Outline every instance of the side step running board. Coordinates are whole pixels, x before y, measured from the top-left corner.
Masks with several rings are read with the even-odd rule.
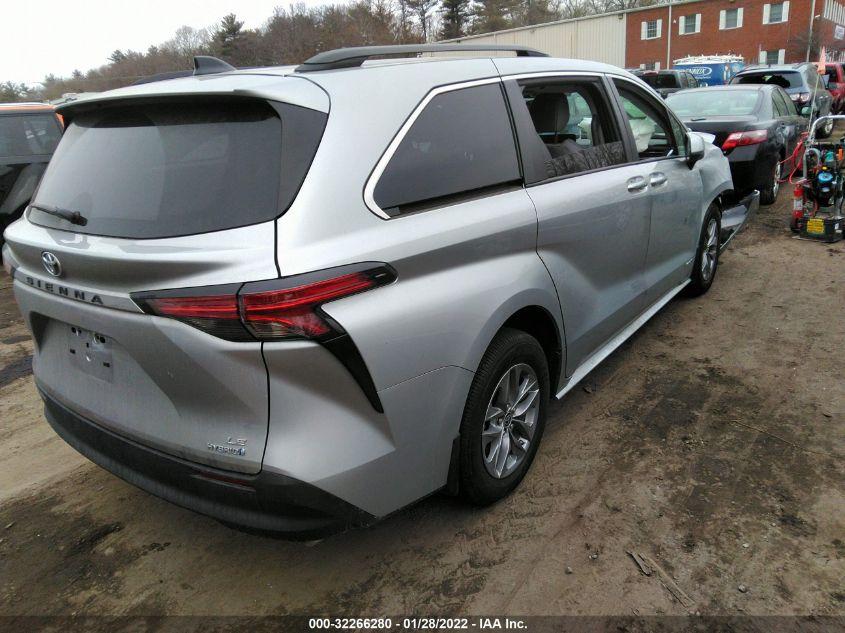
[[[691,281],[688,279],[671,290],[654,304],[650,308],[622,330],[592,355],[585,360],[574,372],[564,387],[557,393],[556,398],[560,399],[575,386],[590,372],[631,336],[654,315],[659,311]]]

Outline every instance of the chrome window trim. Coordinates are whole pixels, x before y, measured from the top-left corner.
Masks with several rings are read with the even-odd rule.
[[[634,81],[625,76],[617,75],[613,75],[613,79],[619,79],[631,84],[640,91],[644,91],[657,101],[657,107],[662,107],[667,120],[669,120],[671,130],[671,118],[675,118],[683,125],[679,118],[674,114],[660,95],[644,82],[640,81]],[[660,157],[652,157],[644,158],[625,164],[634,164],[661,161],[673,159],[686,159],[686,157],[676,154]],[[620,100],[622,95],[619,95]]]
[[[581,77],[588,77],[601,78],[603,73],[595,71],[535,71],[501,76],[503,81],[529,79],[540,79],[548,77],[552,78]]]
[[[478,80],[474,80],[441,86],[431,89],[414,109],[394,137],[384,152],[371,173],[365,185],[363,194],[365,204],[372,213],[386,221],[394,218],[387,213],[374,201],[374,191],[377,184],[388,164],[406,135],[421,113],[434,98],[442,94],[463,89],[492,84],[502,83],[503,77],[493,77]]]

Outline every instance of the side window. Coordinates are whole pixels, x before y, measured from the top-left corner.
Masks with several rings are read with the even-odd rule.
[[[773,90],[772,94],[774,102],[776,116],[794,116],[795,112],[794,107],[791,102],[781,90]]]
[[[797,116],[797,111],[795,105],[789,97],[784,91],[780,90],[776,90],[775,93],[776,100],[780,101],[782,105],[781,107],[785,114],[785,116]]]
[[[536,134],[526,151],[533,151],[539,154],[545,167],[545,178],[553,178],[606,168],[626,162],[625,149],[617,126],[600,82],[589,80],[533,79],[518,82],[523,102],[513,105],[529,116]]]
[[[678,156],[687,156],[687,128],[674,116],[670,115],[670,123],[675,143],[678,150]]]
[[[624,81],[614,79],[624,112],[635,141],[636,149],[640,159],[672,157],[681,155],[678,143],[665,108],[650,96]]]
[[[810,90],[815,91],[819,89],[818,82],[819,84],[819,77],[815,67],[808,67],[805,71],[806,76]]]
[[[374,189],[373,197],[377,205],[390,216],[447,201],[448,197],[476,195],[495,187],[513,184],[521,180],[513,133],[500,84],[496,83],[451,91],[435,96],[419,115],[399,144]]]

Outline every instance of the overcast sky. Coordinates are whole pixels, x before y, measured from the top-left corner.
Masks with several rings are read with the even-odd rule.
[[[186,25],[196,28],[210,27],[227,13],[233,12],[250,28],[262,26],[272,14],[275,6],[287,6],[289,2],[282,0],[82,0],[69,3],[65,0],[0,0],[0,82],[12,81],[30,84],[38,82],[48,73],[67,77],[75,68],[84,71],[104,64],[115,49],[145,51],[150,45],[169,40],[180,26]],[[304,0],[305,4],[314,6],[342,2],[342,0]]]

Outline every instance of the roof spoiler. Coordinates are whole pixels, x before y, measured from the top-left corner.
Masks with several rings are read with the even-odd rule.
[[[529,57],[547,57],[547,54],[526,46],[512,45],[449,44],[414,44],[410,45],[399,45],[356,47],[337,49],[320,53],[312,57],[297,67],[296,72],[311,72],[336,69],[359,67],[370,58],[379,56],[416,55],[428,53],[477,51],[490,52],[494,51],[513,52],[518,56]]]

